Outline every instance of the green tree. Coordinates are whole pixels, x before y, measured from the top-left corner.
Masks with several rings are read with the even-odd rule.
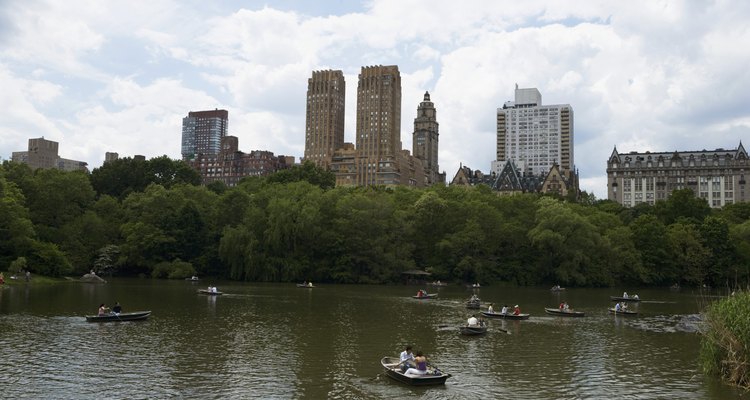
[[[288,169],[283,169],[272,174],[266,179],[270,183],[290,183],[294,182],[305,181],[320,188],[326,190],[335,187],[335,175],[331,172],[317,166],[309,160],[300,165],[295,165]]]
[[[34,242],[35,237],[35,233],[33,225],[30,219],[29,211],[24,205],[25,198],[17,186],[12,182],[6,180],[3,173],[0,170],[0,269],[8,265],[19,257],[28,254]]]
[[[700,234],[693,224],[686,223],[674,223],[668,227],[668,237],[674,258],[675,265],[682,269],[678,274],[678,278],[686,283],[697,286],[703,284],[708,271],[707,270],[710,259],[710,252],[702,245]]]
[[[666,201],[658,201],[655,205],[655,213],[665,225],[669,225],[681,218],[688,218],[693,220],[697,223],[699,223],[712,212],[706,200],[695,197],[694,192],[690,189],[682,189],[680,190],[674,190]]]
[[[648,214],[640,216],[629,225],[630,228],[633,233],[633,241],[636,247],[640,252],[641,263],[644,268],[644,284],[670,285],[680,279],[679,272],[673,260],[668,239],[666,227],[655,216]]]

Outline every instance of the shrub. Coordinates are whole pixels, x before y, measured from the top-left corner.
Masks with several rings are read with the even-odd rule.
[[[700,358],[704,373],[717,376],[729,384],[750,390],[750,317],[750,293],[740,292],[725,299],[712,303],[705,312],[705,324],[702,340]]]
[[[162,262],[155,265],[152,272],[152,277],[156,278],[179,279],[187,278],[195,275],[195,270],[191,263],[177,259],[170,262]]]

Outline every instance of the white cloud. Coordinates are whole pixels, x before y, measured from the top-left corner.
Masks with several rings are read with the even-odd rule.
[[[362,65],[398,65],[402,76],[402,143],[409,151],[416,108],[427,90],[435,103],[440,127],[440,165],[451,179],[460,163],[486,172],[495,156],[495,109],[513,98],[514,85],[539,88],[546,104],[571,103],[575,112],[575,154],[583,188],[606,197],[605,162],[614,145],[621,151],[672,151],[735,146],[749,131],[750,53],[740,44],[750,42],[750,4],[733,2],[639,1],[635,3],[527,1],[521,2],[476,1],[465,4],[447,0],[424,2],[413,0],[374,0],[355,13],[320,12],[311,17],[302,11],[282,11],[271,2],[259,9],[234,8],[230,3],[190,3],[156,0],[148,2],[44,1],[14,2],[1,10],[0,51],[4,64],[0,68],[0,105],[13,112],[0,116],[3,139],[0,155],[23,149],[29,137],[47,136],[60,142],[61,156],[79,158],[96,167],[106,151],[132,154],[179,156],[181,118],[191,110],[222,108],[230,109],[230,133],[240,137],[240,148],[302,156],[306,84],[313,70],[341,69],[347,81],[346,141],[354,141],[357,76]]]

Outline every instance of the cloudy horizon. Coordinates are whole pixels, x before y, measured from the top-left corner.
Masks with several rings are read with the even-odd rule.
[[[300,158],[304,153],[306,83],[314,70],[335,69],[343,70],[346,82],[346,142],[354,142],[357,76],[364,65],[398,65],[402,82],[402,146],[409,151],[416,108],[427,90],[434,102],[440,127],[439,164],[450,180],[461,165],[487,172],[495,157],[496,109],[513,99],[515,86],[539,89],[544,104],[570,104],[574,111],[574,161],[581,178],[581,189],[606,199],[606,160],[616,146],[618,151],[658,152],[733,149],[750,133],[750,73],[747,68],[750,54],[741,43],[750,43],[750,2],[644,1],[629,2],[477,1],[459,5],[452,1],[410,1],[378,0],[358,2],[232,1],[211,2],[159,0],[147,1],[33,1],[0,2],[0,117],[0,158],[9,159],[13,151],[26,151],[28,139],[40,137],[60,142],[59,156],[87,162],[91,170],[102,165],[105,152],[118,152],[122,158],[135,155],[180,157],[181,121],[191,111],[222,109],[229,110],[229,134],[239,138],[240,151],[264,150]]]

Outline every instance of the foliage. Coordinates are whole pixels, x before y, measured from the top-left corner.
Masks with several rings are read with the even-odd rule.
[[[100,167],[93,170],[90,176],[91,185],[99,195],[109,195],[122,200],[132,193],[143,192],[150,184],[157,184],[167,188],[180,184],[199,185],[201,178],[197,171],[181,160],[171,160],[166,155],[148,160],[137,158],[123,158],[107,162]]]
[[[99,275],[112,275],[116,267],[115,263],[116,257],[120,251],[119,247],[115,245],[106,245],[98,250],[98,255],[94,263],[93,270]]]
[[[317,186],[324,190],[333,188],[335,184],[335,175],[331,172],[318,167],[312,161],[307,161],[300,165],[291,166],[291,168],[278,171],[268,177],[267,180],[270,183],[288,183],[304,181]]]
[[[151,275],[155,278],[182,279],[190,277],[195,275],[195,270],[189,262],[182,261],[179,259],[170,262],[166,261],[158,263],[154,267]]]
[[[18,274],[27,269],[27,264],[28,266],[27,259],[24,257],[19,257],[12,262],[11,261],[8,271],[13,274]]]
[[[703,371],[707,374],[721,377],[727,383],[746,389],[750,389],[750,317],[750,292],[739,292],[737,294],[713,303],[708,307],[704,315],[705,321],[705,326],[701,342],[701,350],[700,357]]]
[[[642,204],[629,208],[585,194],[578,202],[533,194],[500,196],[487,186],[465,187],[438,185],[423,189],[403,187],[333,187],[332,174],[308,163],[269,177],[247,177],[233,188],[217,184],[200,187],[184,163],[162,157],[150,160],[124,159],[106,163],[87,179],[85,174],[48,170],[31,171],[23,165],[5,162],[0,169],[0,268],[24,257],[31,272],[55,275],[86,272],[93,267],[100,274],[165,276],[189,276],[187,265],[197,274],[249,281],[300,281],[360,283],[400,282],[404,270],[423,269],[442,281],[491,283],[501,281],[522,285],[608,286],[617,284],[640,285],[743,285],[750,277],[750,208],[738,204],[711,211],[704,202],[681,191],[654,206]]]

